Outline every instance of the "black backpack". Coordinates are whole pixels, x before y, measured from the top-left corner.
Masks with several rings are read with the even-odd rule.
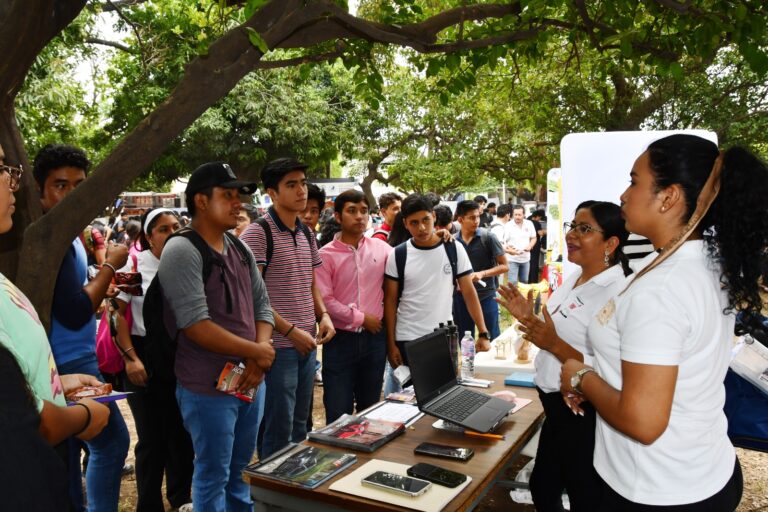
[[[266,242],[266,263],[262,269],[262,276],[266,276],[267,268],[272,258],[274,246],[271,229],[267,220],[265,217],[260,217],[253,222],[258,224],[262,227],[265,234]],[[309,227],[302,223],[300,225],[311,248],[312,245],[313,235],[310,230]]]
[[[164,322],[164,310],[163,295],[158,274],[151,281],[146,293],[142,310],[146,332],[144,344],[145,360],[145,365],[152,376],[167,382],[175,382],[174,367],[179,331],[175,330],[173,334],[169,333]],[[181,236],[189,240],[202,257],[203,265],[201,278],[204,286],[210,276],[214,266],[220,267],[223,281],[224,277],[223,271],[224,263],[220,256],[213,251],[207,243],[196,231],[189,227],[185,227],[170,236],[168,240],[173,237]],[[253,256],[241,240],[229,232],[224,233],[240,253],[242,263],[249,266]],[[232,312],[233,305],[231,294],[224,280],[226,294],[227,312]]]
[[[407,245],[410,241],[406,241],[396,246],[394,251],[395,255],[395,261],[398,274],[398,302],[402,294],[404,286],[404,275],[407,256]],[[457,272],[457,251],[455,242],[442,242],[451,266],[454,288],[456,287]]]

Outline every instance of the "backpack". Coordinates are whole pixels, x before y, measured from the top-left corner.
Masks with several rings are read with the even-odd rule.
[[[398,274],[398,301],[402,294],[404,286],[404,275],[407,256],[407,247],[408,241],[396,246],[394,251],[396,266]],[[457,269],[457,251],[455,242],[442,242],[451,266],[453,280],[455,289],[458,270]]]
[[[371,235],[372,239],[375,235],[379,234],[384,235],[386,241],[387,240],[389,239],[390,232],[382,229],[376,229]]]
[[[262,269],[262,276],[266,276],[267,268],[272,258],[274,246],[271,229],[267,220],[265,217],[261,217],[253,221],[261,226],[265,234],[266,242],[266,262]],[[307,226],[304,223],[300,224],[310,246],[312,246],[313,235]]]
[[[145,339],[145,364],[151,371],[153,376],[168,382],[175,382],[174,365],[178,340],[179,330],[172,334],[168,332],[164,319],[164,305],[162,289],[158,274],[151,282],[147,290],[142,308],[146,332]],[[210,247],[207,243],[196,231],[189,227],[185,227],[170,236],[168,240],[173,237],[181,236],[190,241],[202,257],[203,263],[201,278],[204,286],[210,276],[214,266],[219,267],[223,273],[223,261]],[[242,264],[249,265],[253,260],[253,256],[241,240],[229,232],[225,232],[225,235],[240,253]],[[233,307],[231,295],[225,281],[227,311],[231,312]]]

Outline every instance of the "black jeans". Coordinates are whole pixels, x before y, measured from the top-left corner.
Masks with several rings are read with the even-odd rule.
[[[135,386],[123,374],[125,390],[132,392],[127,399],[134,418],[138,439],[135,449],[136,463],[136,480],[138,495],[136,512],[163,512],[162,485],[164,473],[166,477],[166,493],[169,503],[176,508],[191,501],[191,488],[194,452],[189,434],[184,428],[175,395],[175,383],[165,382],[151,376],[146,387]],[[133,336],[132,340],[137,354],[144,360],[143,337]]]
[[[618,494],[603,481],[604,490],[602,504],[597,510],[601,512],[613,512],[617,511],[628,512],[731,512],[735,510],[741,499],[743,491],[743,476],[738,458],[736,458],[734,470],[731,478],[719,492],[709,498],[699,502],[689,504],[669,506],[656,506],[630,502]]]
[[[584,416],[574,415],[564,402],[560,392],[546,393],[538,389],[546,417],[541,430],[535,462],[530,481],[530,487],[537,512],[563,511],[561,495],[564,489],[568,494],[572,512],[588,511],[593,512],[600,502],[603,485],[593,466],[593,457],[595,438],[596,412],[588,402],[583,403]]]

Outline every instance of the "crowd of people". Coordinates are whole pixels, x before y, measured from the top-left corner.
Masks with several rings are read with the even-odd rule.
[[[562,510],[561,494],[567,491],[573,511],[734,511],[743,492],[740,466],[726,432],[723,385],[736,312],[761,312],[758,282],[761,256],[768,240],[768,169],[756,156],[737,148],[722,152],[712,143],[691,135],[674,135],[652,143],[637,159],[619,204],[585,200],[565,225],[568,259],[579,267],[549,298],[542,315],[535,315],[533,298],[519,293],[517,283],[538,280],[540,248],[547,229],[540,211],[525,220],[522,206],[490,203],[482,196],[458,202],[453,212],[433,194],[383,194],[375,205],[359,190],[340,193],[327,211],[324,191],[307,182],[307,165],[288,157],[265,164],[259,177],[272,205],[261,218],[242,198],[256,192],[256,183],[239,180],[227,163],[209,162],[192,171],[185,193],[191,221],[185,227],[172,209],[156,208],[124,226],[116,242],[94,225],[73,241],[62,262],[53,293],[50,333],[46,333],[28,299],[0,274],[0,391],[4,399],[3,448],[18,454],[0,465],[10,509],[116,511],[130,438],[117,404],[84,399],[67,408],[64,393],[108,380],[126,391],[138,438],[135,466],[139,511],[164,511],[164,498],[178,511],[252,511],[250,489],[240,475],[255,453],[262,459],[305,437],[312,428],[313,391],[321,346],[325,422],[369,407],[398,386],[391,370],[408,363],[404,346],[449,320],[475,335],[477,351],[487,351],[499,333],[499,303],[520,322],[523,336],[538,346],[535,382],[546,414],[530,485],[537,511]],[[49,144],[35,157],[33,173],[45,215],[87,177],[90,163],[81,149]],[[0,234],[10,230],[22,169],[6,164],[0,148]],[[105,302],[103,316],[121,363],[119,371],[105,375],[96,352],[97,313]],[[630,265],[625,253],[630,231],[649,239],[656,251]],[[216,381],[235,364],[240,375],[236,391],[219,392]],[[115,276],[139,273],[140,294],[115,286]],[[372,230],[369,218],[376,209],[383,221]],[[88,277],[89,257],[98,270]]]

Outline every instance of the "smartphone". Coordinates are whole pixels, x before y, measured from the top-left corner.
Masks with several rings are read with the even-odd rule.
[[[414,450],[415,454],[420,454],[457,460],[466,461],[472,458],[474,451],[469,448],[461,448],[424,442],[418,445]]]
[[[467,479],[467,475],[456,472],[430,464],[424,463],[419,463],[407,469],[407,474],[412,477],[422,479],[446,487],[454,488],[464,483]]]
[[[411,497],[416,497],[425,493],[432,485],[430,482],[423,480],[382,471],[377,471],[362,479],[361,484],[390,491]]]

